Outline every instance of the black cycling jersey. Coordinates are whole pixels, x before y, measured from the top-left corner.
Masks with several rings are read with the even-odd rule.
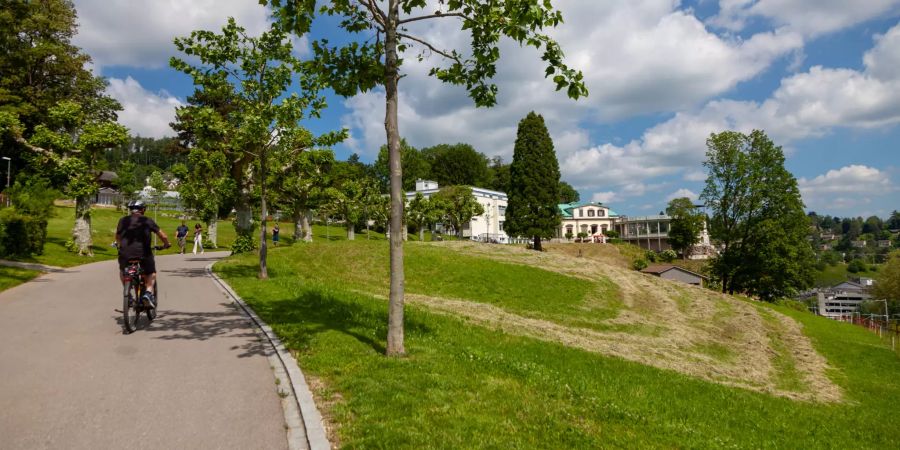
[[[121,238],[121,245],[119,249],[119,258],[128,259],[144,258],[152,256],[151,237],[151,233],[158,233],[160,229],[158,225],[151,219],[143,215],[130,215],[121,218],[118,224],[116,233]]]

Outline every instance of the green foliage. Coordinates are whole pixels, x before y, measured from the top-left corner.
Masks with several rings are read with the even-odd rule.
[[[648,261],[644,259],[640,258],[633,261],[632,266],[634,270],[638,270],[639,271],[644,269],[648,267]]]
[[[446,220],[456,232],[458,237],[462,238],[463,227],[470,222],[473,217],[484,213],[483,207],[473,196],[471,188],[467,186],[449,186],[442,188],[432,197],[433,203],[432,207],[444,212]]]
[[[246,235],[238,234],[232,244],[231,248],[232,254],[236,254],[247,253],[254,251],[256,247],[256,241],[252,235]]]
[[[723,292],[746,292],[770,301],[780,297],[786,297],[811,285],[813,278],[813,251],[806,237],[809,226],[796,180],[784,167],[784,154],[762,131],[756,130],[749,135],[728,131],[711,135],[707,142],[707,159],[704,163],[709,172],[702,198],[712,213],[710,224],[710,236],[725,247],[712,263],[712,273],[722,284]]]
[[[611,239],[615,239],[619,237],[619,232],[615,230],[609,229],[611,230],[608,230],[604,233],[607,237]]]
[[[409,145],[403,138],[400,147],[401,164],[403,172],[402,175],[402,189],[405,191],[413,191],[415,188],[415,183],[417,179],[433,179],[431,173],[431,164],[418,149]],[[374,172],[380,183],[382,192],[387,192],[387,188],[389,184],[390,174],[388,151],[388,147],[384,145],[380,149],[376,160],[373,165]]]
[[[39,255],[43,252],[43,248],[47,232],[47,218],[29,216],[8,208],[0,211],[0,257],[20,257],[34,255]]]
[[[489,179],[488,160],[486,156],[474,149],[470,144],[458,143],[453,145],[443,144],[421,149],[422,155],[430,167],[429,177],[441,186],[465,185],[470,186],[487,186]]]
[[[576,202],[580,200],[580,195],[578,191],[573,188],[570,184],[564,181],[560,181],[559,186],[559,203],[569,203]]]
[[[52,216],[53,210],[53,201],[60,196],[59,192],[51,187],[48,179],[36,176],[20,176],[9,190],[8,193],[11,199],[12,205],[18,213],[29,216],[45,220]]]
[[[867,270],[867,267],[864,261],[860,259],[854,259],[848,264],[847,269],[848,272],[853,273],[863,272]]]
[[[695,207],[692,201],[686,197],[672,199],[669,203],[665,212],[672,217],[668,234],[668,242],[674,249],[680,251],[686,259],[692,246],[698,242],[706,220],[705,215]]]
[[[880,272],[877,282],[873,288],[874,297],[880,299],[888,299],[892,314],[900,314],[900,250],[891,252],[889,259]]]
[[[668,249],[659,254],[659,259],[664,262],[668,263],[673,261],[677,256],[676,252],[674,250]]]
[[[561,219],[557,204],[559,197],[560,174],[558,163],[551,138],[545,125],[543,117],[532,112],[519,122],[512,164],[510,170],[510,184],[509,197],[504,228],[510,236],[523,236],[539,238],[553,235],[558,227]]]
[[[654,264],[657,260],[657,254],[655,251],[651,250],[647,250],[644,254],[644,259],[649,262]]]
[[[117,177],[114,181],[114,185],[122,195],[125,203],[132,200],[137,196],[136,192],[143,187],[137,174],[137,168],[136,164],[130,161],[125,161],[120,164],[116,171]]]

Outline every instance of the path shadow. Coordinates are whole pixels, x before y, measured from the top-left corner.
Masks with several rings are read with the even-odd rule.
[[[206,277],[208,276],[207,272],[205,268],[180,268],[182,269],[166,270],[159,270],[159,272],[178,277],[185,277],[189,278]]]
[[[206,262],[210,262],[217,261],[221,260],[224,257],[216,257],[196,256],[190,256],[186,258],[186,261]]]
[[[257,331],[252,321],[230,303],[222,303],[227,311],[209,312],[190,312],[161,309],[156,319],[146,331],[155,334],[154,339],[169,340],[196,340],[203,341],[221,338],[236,339],[247,341],[243,344],[233,345],[230,349],[238,352],[237,357],[242,358],[254,356],[269,356],[272,351],[270,347]]]

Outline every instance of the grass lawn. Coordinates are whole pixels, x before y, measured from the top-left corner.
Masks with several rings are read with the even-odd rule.
[[[825,271],[815,271],[815,285],[820,287],[833,286],[842,282],[847,281],[852,277],[865,277],[878,279],[879,271],[864,271],[856,273],[850,273],[847,269],[848,264],[840,263],[834,266],[826,266]]]
[[[42,272],[12,267],[0,266],[0,291],[5,290],[28,281],[36,277]]]
[[[828,404],[804,402],[702,381],[682,374],[583,351],[560,344],[504,333],[502,328],[488,328],[412,303],[406,307],[406,358],[384,358],[386,327],[387,246],[385,242],[318,243],[273,250],[269,255],[270,281],[257,281],[254,255],[245,255],[219,263],[216,268],[295,353],[313,385],[326,418],[338,426],[333,437],[343,447],[412,448],[604,448],[608,447],[755,448],[895,448],[900,423],[893,419],[900,396],[900,358],[876,336],[863,329],[782,308],[772,307],[799,320],[819,351],[833,368],[830,377],[844,389],[845,402]],[[438,295],[494,305],[540,317],[561,318],[592,313],[578,310],[579,300],[595,287],[590,281],[454,252],[440,247],[411,244],[406,247],[406,285],[408,294]]]

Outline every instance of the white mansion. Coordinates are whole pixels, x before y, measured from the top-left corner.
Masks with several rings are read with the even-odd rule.
[[[477,187],[471,187],[473,195],[482,206],[484,210],[483,214],[473,217],[469,223],[463,226],[462,236],[474,240],[487,242],[508,243],[509,239],[503,228],[508,197],[506,193]],[[439,191],[438,182],[418,179],[416,183],[416,191],[404,193],[408,202],[418,193],[420,193],[428,199]]]

